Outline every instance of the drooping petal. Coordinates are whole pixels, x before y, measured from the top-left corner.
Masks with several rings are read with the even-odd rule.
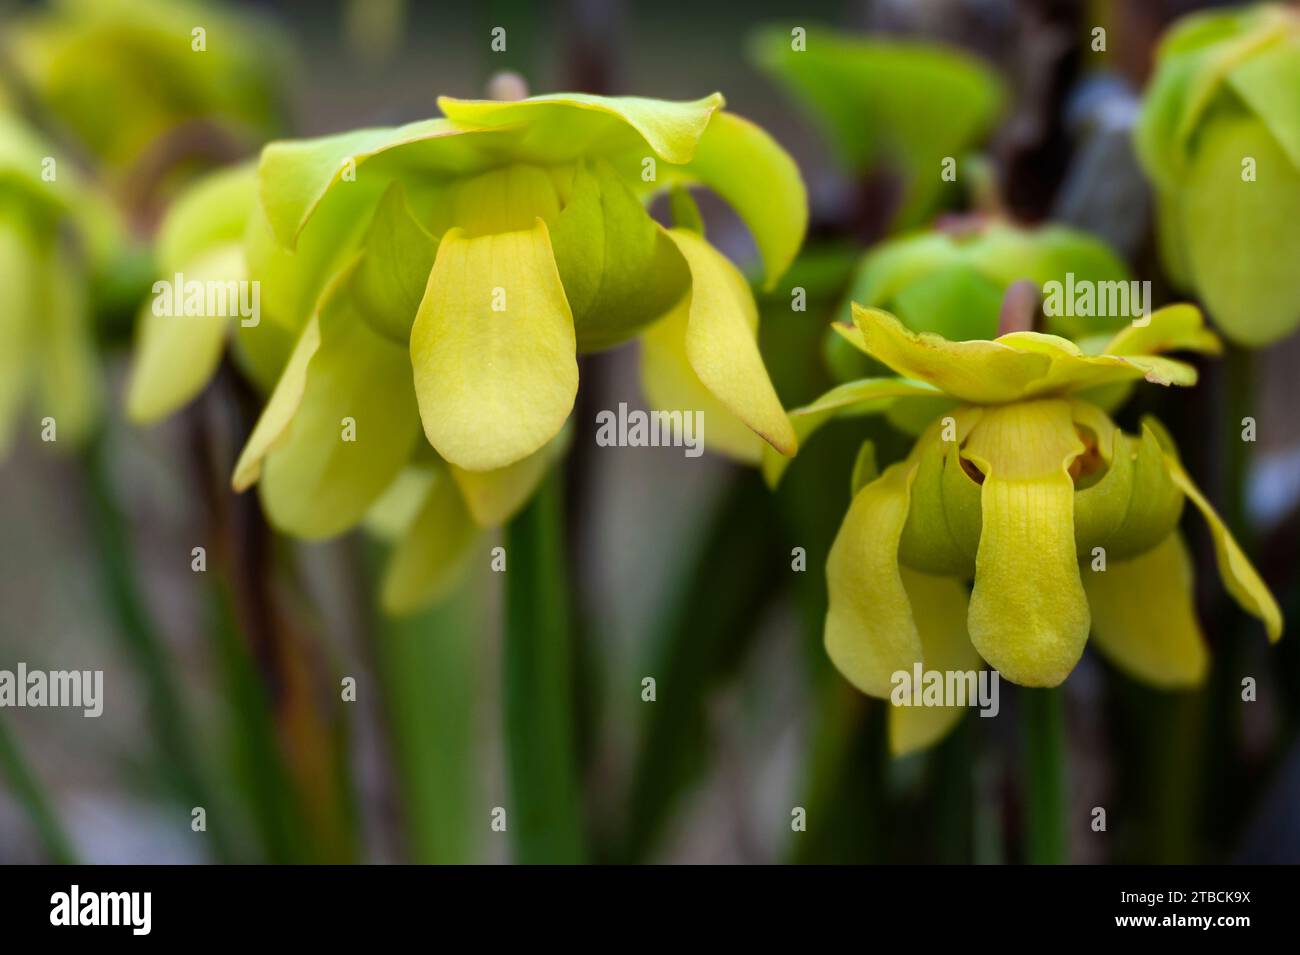
[[[466,100],[443,96],[438,98],[438,106],[450,120],[463,126],[509,127],[528,126],[530,134],[527,145],[538,160],[563,158],[601,146],[608,150],[613,143],[625,148],[632,133],[659,156],[675,164],[690,162],[714,112],[725,104],[719,92],[695,101],[683,102],[634,97],[608,97],[578,93],[561,93],[534,97],[520,101]]]
[[[183,406],[201,392],[218,367],[232,320],[228,314],[193,316],[182,314],[185,288],[172,287],[173,308],[166,310],[157,294],[141,310],[127,398],[127,413],[134,422],[145,424],[160,420]],[[227,283],[244,281],[247,276],[241,247],[237,243],[219,246],[190,264],[182,274],[187,285],[190,281]],[[169,287],[175,285],[174,275],[165,279]]]
[[[1083,568],[1082,577],[1091,610],[1093,638],[1099,650],[1120,669],[1135,678],[1158,687],[1171,689],[1198,686],[1204,679],[1208,665],[1208,656],[1194,606],[1192,562],[1180,534],[1176,531],[1151,550],[1128,561],[1111,561],[1104,571]]]
[[[1047,400],[987,409],[967,439],[963,454],[984,474],[981,490],[982,525],[968,622],[973,644],[981,656],[1011,681],[1028,686],[1055,686],[1064,680],[1081,656],[1089,630],[1089,611],[1079,574],[1073,520],[1074,485],[1067,468],[1084,449],[1074,429],[1068,402]]]
[[[412,332],[410,350],[421,417],[429,442],[448,461],[467,470],[491,470],[507,466],[535,452],[559,432],[572,408],[578,385],[575,335],[572,317],[554,261],[545,222],[538,218],[530,230],[468,237],[462,228],[453,228],[443,237]]]
[[[449,473],[442,467],[433,471],[423,504],[390,557],[384,573],[381,592],[381,604],[386,612],[396,615],[410,613],[448,593],[462,577],[479,536],[479,531]]]
[[[706,447],[742,463],[755,464],[769,455],[788,461],[752,430],[706,387],[690,363],[686,348],[691,302],[690,296],[685,296],[664,317],[650,326],[641,334],[641,384],[648,406],[657,411],[697,411],[703,424],[703,441]]]
[[[282,436],[266,455],[258,490],[271,524],[294,535],[317,540],[344,532],[359,522],[408,461],[419,434],[416,407],[405,350],[384,339],[357,315],[347,296],[334,296],[319,314],[320,343],[307,365],[299,404]],[[285,394],[292,396],[292,381]]]
[[[901,575],[920,638],[925,671],[977,673],[982,669],[982,663],[970,640],[966,627],[968,595],[965,585],[957,579],[927,575],[903,568]],[[891,706],[889,716],[889,738],[891,751],[896,757],[929,747],[944,738],[966,715],[969,706]]]
[[[313,316],[301,334],[279,379],[237,461],[232,478],[232,487],[237,492],[245,491],[260,479],[263,459],[278,444],[301,404],[306,385],[308,367],[320,345],[320,325],[318,316]]]
[[[795,433],[768,376],[757,343],[758,312],[750,287],[742,274],[726,258],[697,234],[676,228],[668,233],[687,262],[692,276],[685,348],[689,363],[705,387],[737,417],[780,452],[792,456],[798,447]]]
[[[1263,622],[1270,643],[1279,640],[1283,631],[1283,620],[1278,604],[1236,541],[1231,532],[1174,456],[1166,455],[1166,461],[1171,477],[1200,511],[1208,526],[1214,543],[1217,564],[1224,586],[1242,608]]]
[[[738,213],[753,235],[764,265],[764,289],[770,291],[789,267],[798,252],[807,228],[808,206],[805,187],[792,157],[764,130],[747,120],[730,113],[718,112],[713,115],[699,142],[697,153],[683,171],[703,183],[727,201]]]
[[[468,471],[450,464],[449,470],[476,524],[482,527],[497,527],[507,522],[526,504],[550,468],[564,454],[571,436],[571,428],[565,428],[542,448],[525,458],[503,468],[490,471]]]
[[[236,463],[232,478],[232,488],[237,492],[245,491],[260,479],[263,461],[269,452],[284,443],[284,435],[301,405],[306,387],[308,367],[321,345],[321,316],[326,313],[344,312],[352,316],[352,305],[344,301],[358,264],[358,258],[354,255],[350,262],[333,277],[317,303],[317,308],[298,337],[251,434]]]
[[[434,456],[431,460],[416,463],[413,455],[413,462],[404,467],[371,506],[363,519],[363,526],[367,533],[394,544],[404,537],[424,505],[430,490],[440,470],[447,466]]]
[[[829,656],[841,673],[862,692],[886,700],[889,696],[894,672],[910,671],[914,663],[922,660],[922,644],[898,562],[898,542],[908,514],[910,487],[915,471],[907,462],[893,465],[856,495],[831,548],[826,567],[829,601],[824,640]]]

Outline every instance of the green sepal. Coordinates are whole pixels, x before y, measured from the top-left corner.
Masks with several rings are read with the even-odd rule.
[[[364,252],[352,277],[350,289],[356,309],[375,331],[399,345],[409,344],[411,328],[426,288],[437,250],[437,239],[417,220],[407,200],[405,186],[396,181],[386,191],[376,210],[363,244]]]
[[[671,241],[649,215],[640,201],[605,162],[582,165],[575,174],[569,203],[556,219],[550,234],[556,264],[573,316],[579,352],[588,352],[619,344],[665,314],[688,291],[690,278],[687,266]]]

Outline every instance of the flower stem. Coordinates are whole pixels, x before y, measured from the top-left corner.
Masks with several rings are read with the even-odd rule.
[[[573,650],[563,534],[562,485],[555,470],[545,480],[527,508],[507,527],[506,605],[503,656],[506,742],[511,801],[507,818],[518,863],[578,863],[585,855],[575,741]]]
[[[474,593],[463,587],[436,605],[411,616],[397,618],[377,615],[374,653],[383,688],[384,712],[404,820],[406,857],[419,864],[463,864],[473,862],[482,843],[477,780],[479,765],[475,751],[478,672],[475,634],[482,629]]]
[[[49,861],[56,864],[76,864],[77,858],[54,810],[52,801],[39,782],[23,755],[5,720],[0,717],[0,776],[6,780],[16,799],[23,808],[44,845]]]
[[[106,602],[122,647],[143,682],[147,697],[147,708],[166,774],[175,796],[190,808],[211,805],[185,708],[181,702],[182,694],[163,643],[146,608],[130,545],[125,518],[120,509],[106,459],[105,439],[101,434],[83,451],[82,472],[86,478],[89,520],[96,548]],[[208,833],[218,860],[230,858],[221,824],[210,818]]]
[[[1067,852],[1064,821],[1065,791],[1064,704],[1060,688],[1021,690],[1021,698],[1024,739],[1025,818],[1026,861],[1035,864],[1057,864],[1065,861]]]

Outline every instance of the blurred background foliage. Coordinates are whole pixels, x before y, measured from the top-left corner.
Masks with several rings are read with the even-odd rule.
[[[968,338],[993,335],[1002,293],[1015,279],[1075,275],[1153,279],[1157,304],[1175,299],[1159,263],[1154,201],[1131,138],[1161,30],[1199,3],[1171,0],[887,0],[786,4],[757,0],[738,10],[674,2],[196,2],[67,0],[0,4],[0,121],[24,124],[78,174],[115,237],[96,246],[61,227],[60,248],[105,250],[58,274],[86,287],[86,320],[102,354],[104,410],[83,440],[39,441],[40,399],[24,404],[0,481],[0,665],[104,670],[107,703],[98,721],[64,710],[0,710],[0,861],[382,861],[993,862],[1031,859],[1021,711],[1054,720],[1040,698],[1005,684],[999,718],[969,718],[935,750],[891,761],[881,703],[856,694],[822,651],[825,557],[849,500],[849,475],[864,439],[882,464],[906,453],[908,423],[867,418],[834,423],[796,461],[774,495],[754,472],[665,450],[594,447],[595,410],[642,403],[634,348],[585,357],[571,452],[530,511],[478,554],[465,587],[427,612],[394,620],[374,606],[381,549],[357,535],[311,546],[271,536],[252,496],[231,497],[227,477],[259,406],[250,384],[226,361],[198,404],[152,430],[128,428],[121,412],[126,347],[156,267],[149,250],[161,211],[197,172],[250,157],[267,140],[433,116],[436,95],[478,96],[498,70],[518,70],[536,92],[568,89],[689,99],[717,90],[794,154],[809,186],[813,220],[805,251],[774,292],[760,295],[762,352],[789,408],[864,370],[825,333],[852,299],[893,309],[914,325]],[[1214,670],[1201,691],[1163,694],[1130,681],[1089,652],[1064,687],[1064,857],[1081,862],[1300,860],[1300,655],[1293,635],[1272,652],[1216,585],[1207,535],[1189,526]],[[1171,425],[1195,478],[1218,505],[1293,620],[1300,609],[1300,432],[1291,383],[1300,353],[1294,334],[1263,353],[1233,348],[1184,396],[1146,389],[1117,419],[1130,430],[1147,411]],[[701,196],[709,239],[739,262],[757,266],[752,240],[732,212]],[[7,291],[32,278],[26,259],[4,253],[0,282]],[[527,525],[541,507],[563,513],[563,541]],[[515,573],[489,574],[487,547],[506,542]],[[205,53],[162,40],[204,25]],[[1239,440],[1244,415],[1260,422],[1256,444]],[[0,164],[21,141],[1,124]],[[1258,702],[1240,702],[1242,677],[1258,680]],[[507,27],[507,51],[491,52],[489,30]],[[509,833],[491,830],[493,808],[507,808]],[[807,51],[790,50],[791,27],[806,28]],[[207,809],[207,832],[190,830],[194,806]],[[193,547],[207,547],[207,571],[191,570]],[[807,809],[807,831],[791,831],[792,808]],[[1091,829],[1094,806],[1107,808],[1107,832]],[[953,184],[938,175],[949,155],[961,171]],[[804,548],[808,571],[791,571],[792,548]],[[791,310],[793,287],[806,291],[806,311]]]

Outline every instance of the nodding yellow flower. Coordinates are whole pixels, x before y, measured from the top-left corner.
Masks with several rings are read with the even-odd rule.
[[[904,378],[851,381],[790,415],[802,439],[836,415],[875,413],[896,402],[950,400],[905,458],[856,491],[826,563],[830,603],[824,636],[828,653],[842,674],[865,694],[889,699],[894,675],[922,663],[926,669],[978,670],[981,658],[1013,682],[1038,688],[1059,685],[1077,664],[1091,631],[1098,649],[1124,672],[1160,687],[1192,686],[1203,680],[1208,659],[1193,607],[1191,563],[1176,524],[1188,498],[1208,522],[1225,588],[1243,608],[1263,621],[1270,641],[1280,639],[1283,623],[1277,604],[1227,528],[1181,466],[1176,450],[1158,421],[1146,420],[1139,435],[1122,432],[1098,402],[1112,387],[1141,379],[1165,385],[1194,385],[1195,368],[1154,353],[1170,350],[1216,351],[1219,344],[1194,306],[1173,305],[1118,333],[1099,354],[1086,354],[1068,339],[1021,331],[992,340],[958,342],[910,331],[887,312],[853,306],[855,326],[836,330]],[[929,745],[947,732],[965,710],[892,708],[891,741],[896,753]],[[771,458],[765,468],[770,480],[779,478],[783,463]]]
[[[169,245],[175,252],[160,257],[199,274],[259,282],[263,321],[237,332],[238,351],[271,356],[279,378],[236,467],[232,482],[239,491],[257,484],[270,522],[295,536],[320,539],[346,531],[380,508],[385,528],[421,526],[402,502],[423,499],[442,521],[467,512],[477,524],[499,524],[524,504],[555,455],[578,388],[577,356],[643,336],[642,383],[653,407],[704,411],[706,444],[756,464],[765,441],[782,454],[793,454],[797,440],[757,350],[757,306],[741,272],[705,239],[686,186],[707,185],[732,205],[753,233],[769,288],[794,260],[806,226],[806,194],[793,160],[760,128],[726,111],[718,93],[691,103],[564,94],[510,102],[439,99],[443,117],[389,129],[373,129],[266,146],[255,175],[236,172],[190,202],[234,208],[251,196],[237,262],[226,260],[227,235]],[[133,397],[140,418],[157,418],[197,393],[219,354],[228,321],[206,327],[203,364],[187,362],[187,339],[174,321],[145,316]],[[663,228],[645,210],[649,199],[671,190],[676,226]],[[430,555],[414,555],[409,567],[430,567]],[[437,491],[459,489],[454,508]],[[353,440],[340,440],[342,422],[351,422]]]

